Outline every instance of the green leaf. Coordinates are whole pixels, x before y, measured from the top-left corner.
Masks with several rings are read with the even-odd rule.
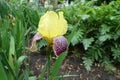
[[[94,41],[94,38],[90,38],[86,39],[83,39],[83,42],[82,40],[85,50],[89,49],[87,48],[90,47],[91,43]]]
[[[11,9],[10,10],[10,5],[8,4],[9,3],[4,0],[0,0],[0,13],[1,11],[0,16],[4,17],[3,16],[8,14],[9,13]]]
[[[109,71],[109,73],[117,71],[116,70],[115,65],[114,67],[111,61],[108,57],[105,56],[103,59],[104,59],[102,63],[102,66],[106,67],[105,68],[105,70]]]
[[[53,69],[52,67],[52,72],[51,75],[52,73],[51,77],[53,79],[57,74],[61,65],[63,61],[67,55],[67,52],[65,52],[61,54],[60,55],[54,64]]]
[[[120,45],[118,44],[113,44],[116,46],[111,47],[111,51],[113,52],[112,56],[115,58],[112,59],[118,60],[120,63]]]
[[[83,32],[80,30],[76,30],[78,31],[73,31],[75,32],[70,34],[73,34],[71,41],[72,45],[74,46],[80,42],[80,40],[83,36]]]
[[[36,76],[32,76],[28,78],[30,79],[28,80],[37,80]]]
[[[99,41],[103,42],[107,40],[108,38],[108,40],[111,39],[112,36],[110,34],[106,34],[106,35],[99,36]]]
[[[15,70],[14,62],[16,61],[15,49],[15,45],[14,38],[11,34],[10,41],[9,54],[9,61],[10,67],[11,67],[14,72]]]
[[[107,24],[102,24],[101,27],[100,31],[102,35],[105,34],[110,31],[111,27],[106,25]]]
[[[3,80],[8,80],[7,77],[7,76],[4,69],[2,64],[0,60],[0,79]]]
[[[39,43],[38,42],[38,47],[39,49],[48,45],[48,44],[45,39],[41,39]]]
[[[2,52],[0,52],[2,57],[3,60],[4,58],[3,62],[4,60],[4,63],[6,63],[5,67],[6,65],[10,73],[7,74],[7,75],[9,78],[9,80],[13,80],[13,76],[15,76],[15,74],[10,65],[8,59],[7,59],[5,54]]]
[[[101,52],[98,48],[97,53],[100,58],[102,58],[102,51],[101,53],[102,49],[101,48]]]
[[[91,15],[84,14],[82,15],[81,16],[82,20],[85,20],[89,18],[90,16]]]
[[[74,28],[73,27],[73,31],[71,32],[72,33],[67,36],[68,41],[68,45],[70,45],[70,43],[73,43],[71,41],[74,36],[74,32],[78,29]]]
[[[20,56],[17,61],[17,63],[18,69],[19,69],[23,61],[23,60],[27,58],[27,56]]]
[[[118,29],[117,29],[115,34],[114,35],[114,40],[117,40],[120,36],[120,28]]]
[[[91,59],[84,57],[81,59],[85,60],[83,62],[86,69],[89,71],[91,70],[91,65],[92,67],[93,61]]]

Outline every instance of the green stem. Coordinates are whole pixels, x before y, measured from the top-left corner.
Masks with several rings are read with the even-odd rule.
[[[47,51],[47,62],[48,60],[47,67],[47,76],[48,80],[50,80],[50,57],[51,59],[50,50],[48,46]]]
[[[47,66],[48,70],[47,68],[48,74],[48,80],[49,80],[50,76],[50,55],[47,55],[48,61],[48,68]]]

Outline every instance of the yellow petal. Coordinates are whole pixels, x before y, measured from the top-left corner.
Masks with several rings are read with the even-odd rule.
[[[67,25],[67,21],[64,19],[63,12],[59,12],[59,24],[58,22],[59,27],[58,25],[59,29],[58,27],[59,36],[64,35],[67,31],[68,26]]]
[[[67,21],[64,19],[63,12],[59,12],[59,16],[56,12],[52,11],[48,11],[46,14],[41,17],[38,27],[38,32],[49,41],[52,41],[52,37],[53,38],[57,36],[60,36],[65,34],[67,30]]]

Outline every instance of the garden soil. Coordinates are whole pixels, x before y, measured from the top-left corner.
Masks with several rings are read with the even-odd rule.
[[[68,55],[64,61],[63,62],[63,63],[60,68],[58,75],[76,75],[74,76],[67,76],[61,79],[64,80],[120,80],[120,64],[117,64],[117,69],[115,69],[115,72],[111,74],[108,71],[104,70],[104,68],[99,65],[101,64],[95,63],[93,65],[91,71],[87,71],[84,66],[82,62],[83,61],[79,59],[81,58],[75,56],[73,54],[69,55]],[[32,76],[36,76],[38,77],[40,75],[41,71],[43,68],[45,64],[47,59],[45,54],[35,53],[30,53],[30,64],[29,62],[30,68],[30,75]],[[51,68],[52,66],[53,64],[54,66],[55,58],[56,57],[53,57],[51,61]]]

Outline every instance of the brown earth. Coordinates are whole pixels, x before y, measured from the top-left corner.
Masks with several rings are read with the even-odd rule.
[[[81,60],[77,57],[76,57],[73,55],[68,55],[64,61],[63,60],[63,64],[62,64],[59,72],[58,75],[78,75],[76,76],[71,76],[70,78],[70,76],[62,78],[62,80],[120,80],[120,64],[117,64],[117,68],[118,67],[115,73],[114,74],[110,74],[106,71],[105,71],[103,67],[100,66],[100,64],[94,63],[93,67],[92,65],[92,70],[88,72],[84,67],[83,63],[82,65],[82,60]],[[45,55],[38,53],[31,53],[30,56],[30,72],[31,76],[34,75],[38,77],[41,72],[42,68],[43,68],[45,63],[46,63],[46,55]],[[52,59],[51,62],[51,67],[53,63],[54,64],[55,59]]]

